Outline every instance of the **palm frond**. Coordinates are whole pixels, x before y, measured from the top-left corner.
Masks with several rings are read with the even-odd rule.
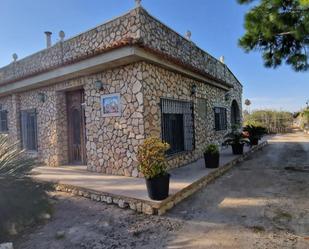
[[[19,143],[17,142],[13,142],[15,143],[10,142],[9,139],[8,135],[1,134],[0,137],[0,177],[17,177],[25,175],[25,174],[31,170],[34,165],[34,160],[26,155],[25,151],[20,149],[19,147]]]

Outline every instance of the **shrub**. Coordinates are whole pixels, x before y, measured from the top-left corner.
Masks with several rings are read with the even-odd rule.
[[[170,147],[168,143],[162,142],[160,138],[154,137],[150,137],[146,139],[145,139],[143,143],[139,148],[138,152],[139,170],[145,177],[147,179],[151,179],[160,176],[165,175],[167,170],[167,163],[165,155],[165,153]]]
[[[223,146],[224,145],[242,144],[250,143],[250,141],[247,137],[246,133],[239,131],[232,131],[232,132],[227,134],[224,138]]]
[[[204,153],[209,154],[219,154],[219,149],[218,145],[214,144],[210,144],[204,149]]]
[[[266,128],[261,126],[250,125],[246,125],[248,126],[245,126],[243,130],[249,133],[249,139],[258,139],[258,140],[262,138],[262,136],[266,134],[267,132]]]

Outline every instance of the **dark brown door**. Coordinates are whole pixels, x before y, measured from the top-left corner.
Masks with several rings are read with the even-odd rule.
[[[84,94],[83,90],[77,90],[75,91],[67,92],[67,107],[68,129],[68,139],[69,161],[72,164],[86,164],[85,141],[85,126],[84,109],[82,104],[84,101]]]

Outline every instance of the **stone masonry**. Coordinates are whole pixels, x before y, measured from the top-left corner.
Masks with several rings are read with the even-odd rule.
[[[2,109],[8,111],[8,135],[15,141],[20,141],[20,114],[22,110],[35,109],[37,113],[38,147],[37,152],[31,152],[32,156],[37,157],[40,163],[51,166],[68,165],[68,134],[66,96],[66,92],[75,89],[83,89],[85,96],[85,120],[87,165],[89,170],[102,173],[137,177],[141,177],[137,169],[138,162],[136,158],[138,147],[146,137],[152,135],[161,136],[161,127],[160,98],[167,98],[190,101],[194,103],[195,150],[178,154],[168,158],[170,167],[178,167],[193,161],[201,157],[203,149],[208,143],[221,143],[223,137],[228,130],[220,131],[214,131],[214,107],[224,107],[227,111],[228,128],[230,127],[231,113],[231,105],[233,100],[237,101],[241,114],[242,86],[226,65],[217,60],[199,48],[191,41],[183,37],[150,15],[142,7],[138,7],[124,15],[70,39],[56,43],[55,45],[0,69],[0,104]],[[56,79],[43,86],[25,88],[11,92],[4,91],[7,85],[14,84],[26,79],[33,79],[37,76],[84,60],[111,51],[115,51],[123,47],[138,47],[150,55],[154,55],[163,62],[167,62],[199,75],[207,80],[203,81],[177,71],[169,69],[159,64],[144,60],[137,61],[120,66],[114,66],[84,75],[78,76],[74,75],[65,79]],[[121,101],[121,117],[101,117],[101,95],[119,93]],[[101,90],[97,90],[94,83],[98,80],[105,83],[105,87]],[[42,103],[38,97],[39,93],[46,95],[46,101]],[[195,94],[190,93],[194,84],[197,90]]]

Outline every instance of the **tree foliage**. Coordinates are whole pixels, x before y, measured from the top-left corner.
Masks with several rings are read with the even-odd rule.
[[[289,112],[284,111],[266,110],[256,110],[258,111],[253,111],[252,113],[244,115],[244,124],[245,126],[249,125],[260,126],[267,128],[267,130],[278,129],[287,129],[291,127],[292,126],[293,118],[293,114]]]
[[[301,119],[300,127],[303,129],[306,128],[308,129],[309,127],[309,109],[307,109],[309,108],[305,109],[300,113]]]
[[[265,66],[275,68],[284,62],[292,67],[296,71],[305,71],[309,70],[308,58],[309,40],[309,0],[261,0],[245,15],[245,34],[239,40],[239,44],[246,52],[255,51],[261,51]],[[241,4],[246,4],[254,2],[256,0],[237,0]]]

